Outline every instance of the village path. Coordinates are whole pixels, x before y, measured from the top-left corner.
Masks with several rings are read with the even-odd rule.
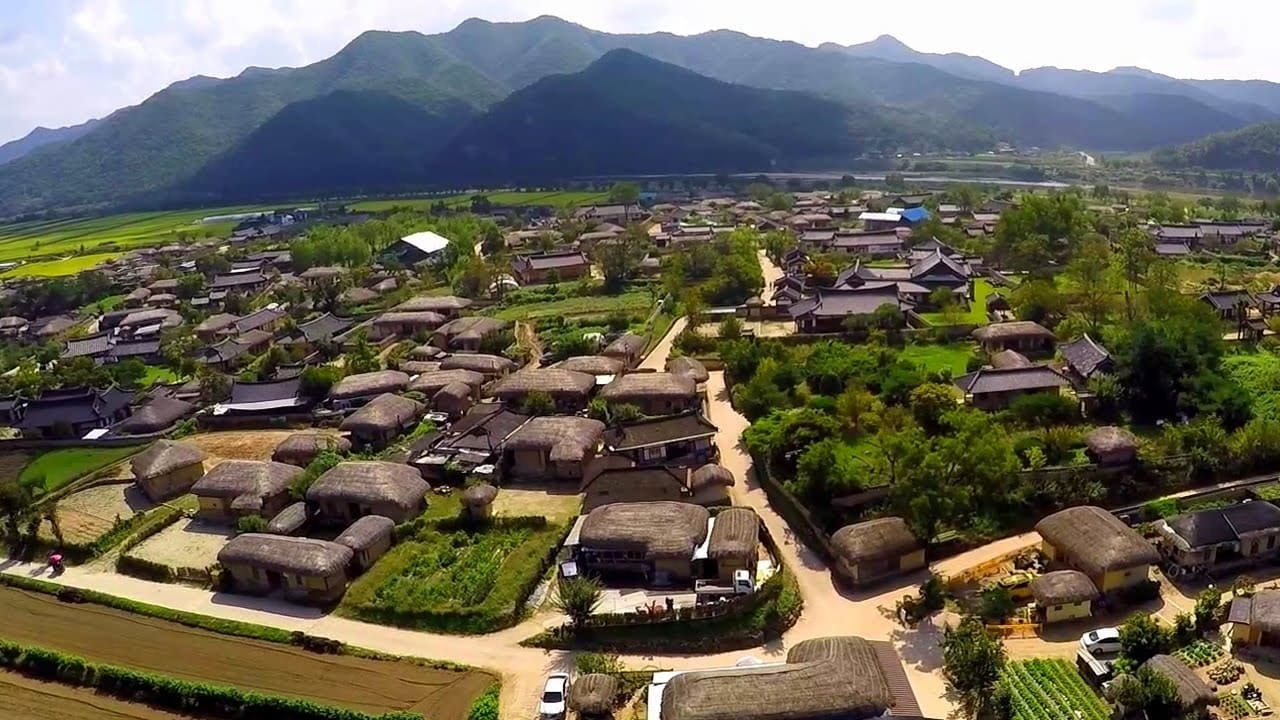
[[[676,319],[660,341],[639,365],[638,369],[660,372],[665,371],[666,362],[672,351],[674,341],[687,325],[687,318],[682,316]]]
[[[759,295],[761,299],[767,303],[772,292],[775,281],[783,277],[784,273],[782,269],[773,262],[768,256],[765,250],[759,249],[758,256],[763,274],[764,284]]]

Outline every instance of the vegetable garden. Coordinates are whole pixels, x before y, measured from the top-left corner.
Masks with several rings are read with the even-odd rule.
[[[1013,708],[1013,720],[1107,720],[1110,716],[1109,708],[1092,690],[1069,662],[1058,659],[1037,659],[1028,661],[1009,663],[1004,670],[1002,681],[1011,692]]]

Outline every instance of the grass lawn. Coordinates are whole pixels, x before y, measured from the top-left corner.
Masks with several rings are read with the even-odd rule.
[[[117,252],[110,252],[90,255],[76,256],[60,259],[26,263],[6,272],[0,277],[11,278],[40,277],[59,277],[73,275],[92,269],[105,262],[122,254]]]
[[[87,305],[82,308],[82,315],[89,317],[94,317],[112,311],[122,303],[127,296],[123,294],[107,296],[95,303]]]
[[[23,468],[19,476],[19,482],[23,484],[43,487],[45,493],[54,491],[83,476],[108,466],[137,452],[140,448],[136,446],[129,447],[71,448],[50,451],[39,456]]]
[[[1253,399],[1254,415],[1280,421],[1280,356],[1266,350],[1243,350],[1227,355],[1223,360],[1223,374],[1240,384]]]
[[[160,366],[151,366],[149,365],[145,374],[142,378],[140,382],[141,387],[148,388],[158,384],[171,384],[179,379],[176,373],[169,368]]]
[[[630,291],[616,295],[606,296],[569,297],[557,300],[538,300],[523,304],[497,308],[492,314],[496,318],[509,321],[520,320],[533,320],[550,317],[566,317],[590,315],[606,315],[615,311],[628,312],[647,312],[653,305],[652,296],[646,291]]]
[[[974,282],[974,299],[970,304],[968,311],[958,314],[952,318],[946,317],[944,313],[921,313],[921,317],[931,325],[937,326],[950,324],[969,325],[983,325],[988,324],[986,306],[987,297],[993,294],[1004,294],[1004,291],[997,290],[987,279],[979,279]]]
[[[954,378],[967,372],[967,363],[975,348],[974,344],[964,343],[951,343],[949,344],[908,344],[901,351],[902,359],[915,363],[929,372],[938,372],[949,368]]]
[[[537,585],[563,535],[563,527],[551,524],[540,526],[521,520],[496,522],[480,529],[464,530],[447,521],[435,521],[399,544],[352,584],[342,602],[338,612],[365,621],[462,634],[485,633],[517,623],[525,600]]]

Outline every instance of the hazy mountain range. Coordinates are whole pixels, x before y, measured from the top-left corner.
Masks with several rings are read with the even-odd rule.
[[[809,47],[721,30],[694,36],[607,34],[547,16],[519,24],[469,20],[445,34],[364,32],[331,58],[300,68],[249,68],[231,79],[194,76],[90,125],[35,133],[0,149],[0,216],[57,207],[244,199],[454,185],[467,181],[550,180],[584,175],[653,172],[840,168],[864,153],[937,150],[984,150],[1001,141],[1027,146],[1146,151],[1280,119],[1280,84],[1258,81],[1184,81],[1131,67],[1100,73],[1043,68],[1016,73],[977,56],[920,53],[887,36],[862,45]]]

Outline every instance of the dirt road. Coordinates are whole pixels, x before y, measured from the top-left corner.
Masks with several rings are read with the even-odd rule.
[[[681,317],[676,319],[662,339],[639,365],[639,369],[658,371],[664,371],[666,362],[671,354],[674,340],[687,325],[687,318]]]
[[[772,295],[774,282],[784,276],[784,271],[770,259],[765,251],[762,249],[758,251],[759,261],[762,269],[764,280],[764,286],[761,291],[760,298],[767,303]]]

